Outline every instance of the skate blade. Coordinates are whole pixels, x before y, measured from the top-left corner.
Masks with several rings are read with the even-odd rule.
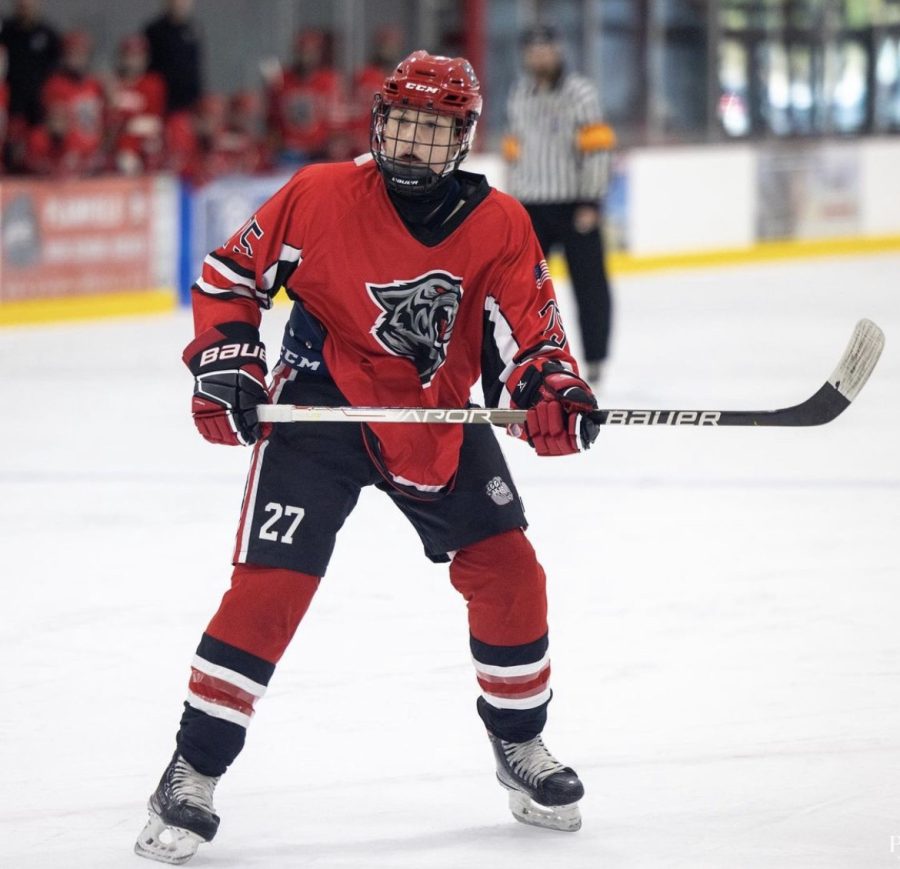
[[[533,801],[525,794],[515,790],[509,790],[509,807],[514,817],[519,821],[523,823],[547,829],[568,832],[574,832],[580,829],[582,823],[580,811],[577,803],[561,806],[543,806]]]
[[[193,832],[177,827],[168,826],[156,813],[151,810],[149,820],[135,843],[134,850],[137,855],[159,862],[175,865],[184,864],[196,853],[199,847],[205,840]]]

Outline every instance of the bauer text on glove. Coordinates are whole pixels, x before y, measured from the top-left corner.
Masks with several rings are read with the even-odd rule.
[[[195,423],[202,436],[211,442],[232,445],[249,445],[266,436],[270,427],[261,425],[257,416],[256,405],[269,402],[265,379],[267,371],[264,348],[257,329],[244,322],[230,322],[205,330],[184,350],[183,359],[195,378],[192,412]]]

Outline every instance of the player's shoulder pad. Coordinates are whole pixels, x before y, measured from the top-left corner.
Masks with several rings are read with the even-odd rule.
[[[522,223],[530,227],[531,223],[529,215],[520,201],[514,197],[495,188],[490,188],[490,199],[493,205],[502,210],[511,222],[516,223]]]
[[[369,165],[358,165],[355,160],[326,163],[311,163],[299,169],[289,180],[287,184],[295,195],[318,198],[327,202],[331,202],[348,197],[355,198],[354,191],[366,182],[367,176],[371,175],[374,169],[374,163],[370,161]]]
[[[486,194],[478,209],[489,221],[496,245],[513,250],[521,250],[523,246],[528,244],[533,231],[532,222],[523,205],[514,197],[488,185],[485,179]]]
[[[360,168],[355,161],[343,161],[339,162],[319,162],[307,164],[296,172],[293,178],[310,184],[331,183],[336,180],[340,180],[358,173]]]

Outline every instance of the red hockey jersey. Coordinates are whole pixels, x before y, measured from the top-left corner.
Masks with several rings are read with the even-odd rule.
[[[104,90],[98,79],[89,76],[77,77],[60,72],[50,76],[44,85],[42,93],[43,106],[48,113],[63,106],[68,117],[68,131],[78,140],[80,149],[85,152],[89,151],[99,164],[103,142],[105,105]]]
[[[281,83],[270,93],[270,122],[280,136],[282,147],[299,150],[314,156],[326,153],[333,114],[336,108],[343,100],[343,90],[340,77],[332,70],[323,68],[302,77],[292,70],[286,72]]]
[[[464,213],[458,224],[430,245],[415,239],[394,208],[373,160],[360,158],[357,162],[311,165],[301,170],[226,243],[206,258],[201,276],[193,288],[196,332],[236,319],[259,325],[261,312],[281,286],[322,324],[327,335],[322,352],[331,377],[354,406],[464,407],[480,377],[487,403],[506,407],[526,365],[551,358],[574,370],[545,261],[526,212],[516,200],[491,188],[481,179],[480,201]],[[456,425],[372,424],[389,478],[402,487],[433,494],[449,484],[455,474],[463,431]]]
[[[117,164],[127,166],[135,160],[142,171],[157,171],[162,167],[164,154],[163,125],[166,103],[166,85],[162,76],[154,72],[147,72],[135,78],[116,78],[112,85],[109,101],[107,123]]]

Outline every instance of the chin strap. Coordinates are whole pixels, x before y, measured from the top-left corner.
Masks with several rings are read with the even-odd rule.
[[[436,194],[452,178],[452,173],[442,176],[438,175],[429,166],[423,166],[395,164],[394,161],[385,160],[380,168],[386,184],[390,191],[400,197],[411,199],[418,199]]]

